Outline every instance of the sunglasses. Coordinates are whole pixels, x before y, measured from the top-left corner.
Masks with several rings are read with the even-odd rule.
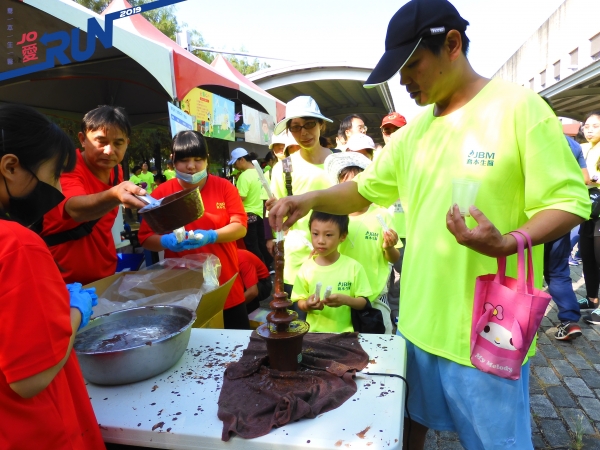
[[[292,125],[289,127],[290,131],[295,132],[295,133],[300,132],[303,128],[307,130],[313,129],[317,124],[317,122],[315,121],[310,121],[308,122],[307,122],[303,125]]]
[[[388,136],[394,133],[398,128],[386,127],[382,128],[381,127],[382,134]]]

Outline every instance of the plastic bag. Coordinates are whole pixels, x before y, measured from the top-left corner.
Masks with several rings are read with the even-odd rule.
[[[98,304],[94,309],[92,317],[96,317],[114,311],[149,305],[177,305],[186,307],[195,311],[200,303],[202,295],[217,288],[219,284],[219,278],[221,266],[219,258],[211,254],[195,254],[180,258],[172,258],[166,259],[149,267],[143,271],[127,274],[118,279],[99,296]]]

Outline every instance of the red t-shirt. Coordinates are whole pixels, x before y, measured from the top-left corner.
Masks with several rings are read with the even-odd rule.
[[[237,190],[233,185],[226,180],[209,174],[205,185],[201,191],[201,195],[205,210],[203,216],[195,221],[185,226],[185,230],[217,230],[231,223],[239,223],[247,228],[247,217]],[[221,273],[219,279],[221,285],[230,280],[239,271],[236,242],[231,242],[206,245],[197,249],[180,252],[173,252],[165,249],[165,258],[179,258],[188,254],[197,254],[201,253],[212,254],[219,258],[221,265]],[[244,302],[244,291],[241,279],[238,275],[225,302],[224,310]],[[151,194],[154,198],[159,199],[183,190],[177,179],[171,179],[157,187]],[[155,234],[146,221],[142,221],[138,234],[139,241],[142,245],[147,238]]]
[[[0,397],[0,448],[4,450],[11,449],[78,449],[85,450],[105,448],[74,350],[70,355],[66,363],[46,389],[31,399],[23,399],[10,388],[8,384],[30,377],[54,366],[65,357],[72,331],[70,316],[69,295],[55,262],[42,239],[31,231],[13,222],[0,220],[0,284],[2,291],[0,298]]]
[[[116,249],[112,235],[112,230],[119,207],[115,208],[106,214],[95,224],[91,233],[83,238],[50,247],[50,251],[61,269],[63,278],[66,283],[78,282],[84,285],[114,274],[116,270],[117,262]],[[66,199],[44,216],[42,236],[46,236],[77,227],[80,223],[73,220],[65,210],[65,204],[72,197],[94,194],[109,190],[113,185],[113,171],[110,177],[110,184],[104,183],[95,176],[87,166],[80,152],[77,152],[77,163],[74,171],[62,174],[60,178],[63,193]],[[122,169],[119,165],[119,183],[124,179]]]
[[[259,280],[271,277],[270,276],[269,271],[263,262],[255,255],[249,251],[238,248],[238,257],[240,272],[245,290],[257,284]]]

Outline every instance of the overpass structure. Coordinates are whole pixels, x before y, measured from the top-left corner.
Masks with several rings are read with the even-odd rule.
[[[306,63],[293,65],[281,68],[270,68],[251,74],[247,78],[280,100],[285,103],[300,95],[308,95],[314,98],[324,115],[333,120],[334,124],[327,124],[327,130],[324,135],[331,138],[336,135],[341,120],[351,114],[358,114],[364,119],[368,129],[367,134],[371,136],[375,142],[383,143],[379,127],[384,116],[395,109],[393,100],[387,82],[373,89],[366,89],[362,86],[374,68],[342,62],[329,62],[327,63]]]

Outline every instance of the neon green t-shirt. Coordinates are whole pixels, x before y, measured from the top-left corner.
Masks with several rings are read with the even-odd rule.
[[[147,184],[146,190],[149,195],[153,190],[154,176],[152,173],[148,171],[145,175],[142,171],[138,176],[140,180],[140,182],[146,182]]]
[[[589,218],[590,203],[578,166],[563,135],[560,123],[546,103],[532,91],[494,78],[464,107],[446,116],[434,118],[432,105],[410,123],[393,134],[388,149],[362,173],[355,177],[360,194],[374,203],[389,206],[400,198],[405,209],[407,246],[404,256],[399,317],[399,329],[407,339],[425,351],[469,366],[470,338],[473,300],[476,276],[497,272],[497,261],[460,245],[446,227],[445,217],[452,202],[452,178],[472,178],[481,182],[475,204],[503,234],[517,229],[536,213],[548,209],[558,209]],[[534,248],[534,263],[537,287],[541,287],[543,246]],[[516,273],[516,259],[514,255],[508,259],[508,274],[514,277]],[[466,219],[469,229],[477,225],[471,216]]]
[[[253,213],[262,218],[263,216],[263,203],[261,199],[261,192],[263,189],[259,179],[259,176],[255,168],[248,169],[240,173],[236,185],[239,192],[240,196],[245,198],[242,202],[246,213]]]
[[[133,174],[129,177],[129,181],[137,185],[142,181],[139,177],[134,174]]]
[[[381,215],[388,227],[393,228],[392,219],[388,211],[384,208],[372,204],[364,214],[356,216],[350,216],[349,231],[347,238],[338,247],[341,254],[351,257],[363,266],[372,289],[371,301],[379,298],[382,293],[387,291],[387,283],[390,271],[389,264],[385,257],[383,246],[384,240],[382,227],[376,216]]]
[[[269,198],[267,193],[263,186],[261,189],[261,197],[260,195],[261,200],[265,201]],[[266,170],[263,172],[265,177],[270,186],[270,170]],[[269,169],[271,169],[268,165]]]
[[[302,264],[308,257],[311,250],[307,245],[311,242],[308,224],[311,211],[306,216],[299,220],[291,227],[285,240],[284,246],[286,262],[284,269],[284,283],[293,284],[298,270]],[[323,169],[323,164],[316,165],[308,162],[301,157],[301,150],[290,155],[293,170],[292,174],[292,194],[297,195],[330,187],[330,183]],[[287,191],[285,185],[285,176],[282,162],[277,162],[271,172],[271,189],[276,198],[282,198],[287,196]]]
[[[404,212],[401,201],[399,199],[387,209],[392,216],[393,228],[401,239],[406,237],[406,223],[405,219]]]
[[[166,169],[163,172],[164,175],[167,181],[176,177],[176,174],[174,170]]]
[[[309,258],[303,263],[298,271],[294,284],[291,301],[305,300],[314,293],[318,282],[322,282],[321,296],[323,296],[328,285],[332,287],[332,294],[337,293],[344,294],[355,298],[359,297],[372,298],[372,291],[366,273],[361,264],[349,257],[341,255],[334,264],[327,266],[321,266],[316,263],[313,258]],[[336,308],[325,306],[323,310],[309,311],[306,320],[310,325],[310,332],[341,332],[354,331],[351,320],[351,308],[345,305]]]

